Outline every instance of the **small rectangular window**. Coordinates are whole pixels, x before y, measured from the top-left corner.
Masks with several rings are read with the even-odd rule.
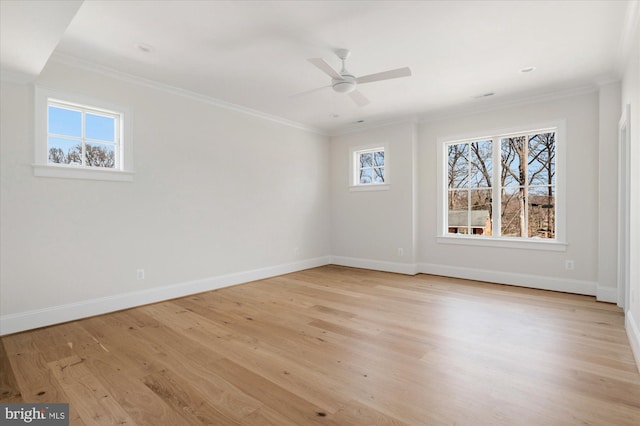
[[[356,151],[354,154],[354,159],[356,166],[354,169],[355,171],[354,181],[355,185],[366,185],[381,184],[385,183],[385,155],[384,148],[377,148],[360,151]]]
[[[85,106],[72,104],[57,100],[49,99],[47,106],[47,144],[48,164],[54,164],[71,166],[96,167],[111,169],[120,169],[121,160],[120,131],[121,115],[117,113]]]
[[[132,181],[134,173],[133,166],[132,113],[130,108],[92,97],[36,86],[35,91],[35,160],[33,167],[35,176],[79,179],[121,181]]]

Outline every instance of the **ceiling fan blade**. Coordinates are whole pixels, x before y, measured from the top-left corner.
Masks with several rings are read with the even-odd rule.
[[[305,91],[289,95],[289,98],[294,98],[304,96],[310,94],[327,89],[332,87],[331,85],[327,85],[325,86],[324,86]]]
[[[336,71],[325,61],[321,58],[311,58],[307,60],[324,72],[332,78],[335,79],[341,80],[342,76]]]
[[[354,90],[348,93],[348,94],[351,99],[360,107],[363,107],[369,104],[370,102],[361,92],[357,90]]]
[[[397,69],[359,77],[355,80],[358,84],[362,84],[367,83],[384,80],[397,78],[411,76],[411,70],[407,67]]]

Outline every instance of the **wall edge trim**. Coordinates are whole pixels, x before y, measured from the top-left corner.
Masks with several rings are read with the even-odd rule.
[[[440,265],[425,263],[419,263],[417,268],[419,273],[466,279],[531,288],[594,296],[596,296],[597,290],[597,283],[590,281],[576,280],[544,276],[477,269],[445,265]]]
[[[640,372],[640,331],[634,318],[631,312],[627,310],[625,317],[625,327],[629,341],[632,352],[635,359],[636,365],[639,372]]]

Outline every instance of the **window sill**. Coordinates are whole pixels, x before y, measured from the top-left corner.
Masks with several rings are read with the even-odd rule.
[[[130,171],[100,169],[96,169],[84,167],[74,167],[47,165],[37,164],[33,164],[34,171],[34,175],[38,177],[47,177],[73,179],[113,181],[133,182],[134,172]]]
[[[353,192],[364,191],[378,191],[389,190],[390,188],[390,184],[370,184],[366,185],[353,185],[349,186],[349,191]]]
[[[567,243],[555,240],[527,239],[518,239],[494,237],[480,237],[458,236],[439,236],[436,241],[441,244],[454,244],[472,246],[494,247],[505,248],[550,251],[565,252],[567,248]]]

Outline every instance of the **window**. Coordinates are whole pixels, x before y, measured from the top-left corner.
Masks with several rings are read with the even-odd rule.
[[[484,235],[492,235],[491,229],[492,207],[492,140],[482,140],[478,141],[448,144],[448,167],[447,171],[448,181],[448,233],[459,234]]]
[[[558,214],[559,207],[557,174],[559,126],[555,126],[531,131],[503,133],[492,136],[444,142],[444,185],[442,235],[481,239],[543,241],[555,242],[563,240],[557,236],[564,231],[559,228]]]
[[[48,164],[54,164],[90,167],[102,167],[112,169],[119,169],[121,161],[120,156],[121,151],[120,142],[121,138],[120,129],[121,115],[113,112],[86,107],[50,99],[47,108],[47,132]]]
[[[132,146],[130,134],[130,113],[126,108],[110,105],[100,101],[76,95],[72,95],[36,87],[36,161],[34,165],[34,174],[40,176],[108,180],[132,180]]]
[[[355,170],[356,174],[354,181],[358,185],[382,184],[385,183],[385,156],[384,147],[355,152],[354,160],[356,164]]]
[[[390,189],[389,169],[390,161],[389,147],[388,143],[375,142],[367,145],[353,146],[349,148],[350,178],[350,185],[349,190],[354,192],[363,191],[384,191]]]

